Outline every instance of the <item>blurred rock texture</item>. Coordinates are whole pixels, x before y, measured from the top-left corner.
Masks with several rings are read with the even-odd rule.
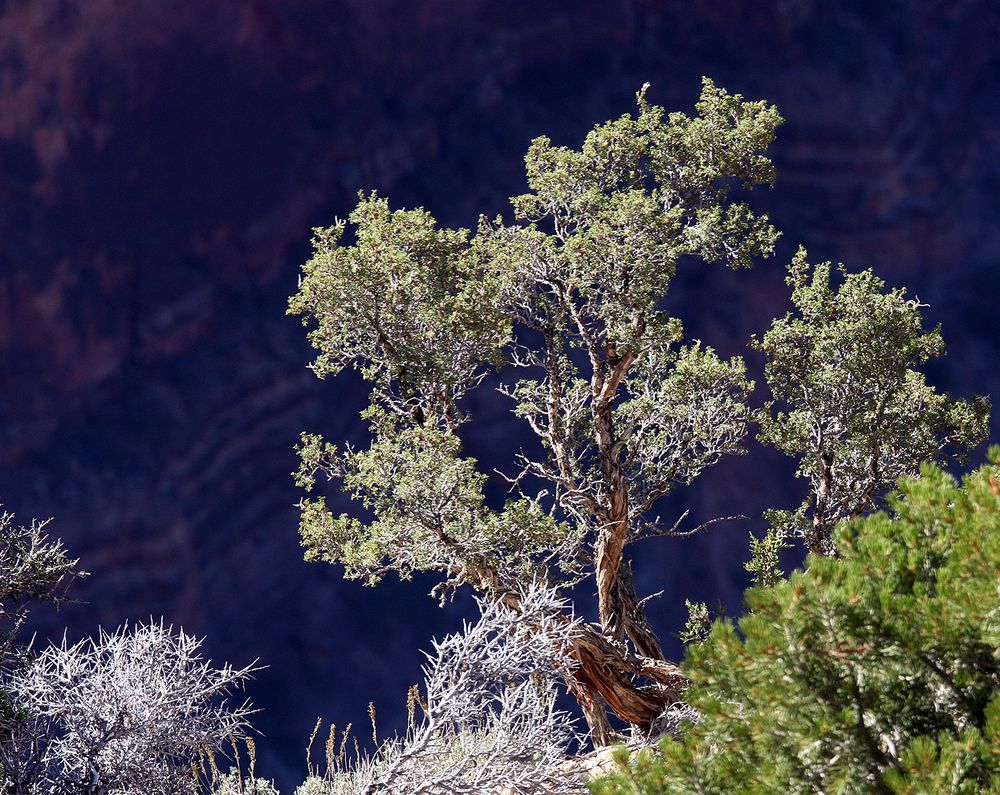
[[[672,109],[690,109],[704,73],[731,90],[775,102],[787,120],[776,145],[777,186],[753,198],[785,232],[781,257],[744,274],[691,265],[671,300],[692,333],[730,354],[786,308],[781,266],[795,244],[806,243],[814,258],[875,267],[893,284],[909,285],[941,323],[951,353],[931,374],[938,386],[998,395],[1000,203],[1000,6],[990,0],[853,2],[698,0],[693,2],[430,0],[0,0],[0,499],[23,517],[55,515],[55,528],[92,574],[76,591],[87,603],[36,617],[43,636],[70,624],[70,638],[152,614],[208,635],[211,655],[243,664],[258,656],[270,667],[251,688],[267,738],[263,773],[292,780],[314,716],[357,721],[372,698],[388,725],[397,720],[429,636],[454,627],[459,609],[437,610],[423,581],[364,591],[329,568],[302,564],[297,542],[292,447],[302,429],[358,439],[362,386],[350,377],[323,385],[305,369],[310,354],[297,321],[283,316],[312,227],[347,213],[358,189],[378,188],[399,205],[425,205],[448,225],[473,225],[479,212],[497,213],[523,185],[521,158],[531,138],[541,133],[574,145],[594,123],[632,110],[635,90],[649,80],[651,99]],[[749,530],[755,522],[717,527],[691,541],[648,542],[638,573],[644,591],[667,589],[654,611],[665,632],[676,631],[684,595],[738,607]],[[794,503],[789,465],[756,448],[668,507],[708,516]],[[502,398],[483,391],[475,400],[482,423],[469,447],[491,469],[524,439]]]

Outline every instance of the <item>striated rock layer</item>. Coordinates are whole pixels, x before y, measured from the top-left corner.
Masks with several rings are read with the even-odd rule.
[[[893,283],[910,285],[942,323],[951,354],[932,374],[945,389],[996,394],[1000,166],[999,50],[1000,8],[987,0],[869,3],[599,0],[582,2],[197,0],[6,0],[0,10],[0,498],[20,515],[55,515],[57,531],[93,574],[76,591],[87,603],[35,618],[43,636],[69,624],[71,637],[154,614],[209,636],[211,654],[242,664],[258,656],[270,667],[251,688],[266,735],[263,774],[302,778],[296,761],[317,713],[340,722],[360,718],[371,698],[391,729],[430,635],[454,628],[458,608],[441,611],[424,594],[429,583],[388,584],[366,592],[331,569],[302,564],[295,531],[292,447],[301,429],[359,439],[363,387],[351,377],[322,385],[304,368],[310,355],[300,326],[283,314],[312,227],[348,212],[358,189],[378,188],[399,204],[428,206],[446,224],[472,225],[480,211],[497,212],[524,185],[520,157],[535,134],[574,144],[593,123],[632,110],[634,91],[648,79],[654,102],[689,109],[704,73],[731,90],[775,101],[787,120],[774,151],[779,177],[774,191],[754,197],[786,233],[783,255],[803,241],[815,257],[875,266]],[[690,333],[732,354],[785,307],[781,263],[770,262],[747,274],[691,267],[672,298]],[[747,530],[760,522],[716,528],[692,541],[649,542],[638,575],[645,592],[667,588],[655,617],[667,633],[678,625],[682,595],[738,606]],[[749,458],[728,462],[676,505],[703,517],[794,502],[789,465],[757,449]],[[469,446],[491,469],[524,439],[501,398],[484,392],[475,401],[484,424]]]

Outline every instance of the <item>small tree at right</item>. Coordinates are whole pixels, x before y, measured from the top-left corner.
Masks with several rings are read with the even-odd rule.
[[[907,298],[904,289],[885,290],[885,282],[869,271],[850,273],[840,267],[841,284],[834,286],[830,262],[810,266],[801,248],[787,270],[794,311],[775,321],[761,339],[752,339],[751,345],[766,354],[765,377],[773,398],[758,415],[760,440],[799,460],[798,475],[809,483],[808,496],[796,511],[769,511],[770,536],[754,544],[755,559],[749,566],[762,585],[773,581],[777,550],[787,537],[801,539],[811,553],[834,554],[833,529],[840,521],[874,511],[900,476],[916,475],[922,462],[943,460],[985,441],[990,403],[983,397],[964,402],[936,392],[916,369],[945,351],[939,329],[923,330],[919,300]]]

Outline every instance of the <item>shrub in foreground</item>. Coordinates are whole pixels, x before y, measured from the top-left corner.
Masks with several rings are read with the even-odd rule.
[[[748,591],[749,614],[737,623],[718,621],[706,641],[692,648],[685,666],[694,683],[688,697],[702,717],[687,729],[682,742],[663,742],[659,756],[648,750],[630,765],[620,757],[621,772],[591,786],[594,793],[816,792],[969,793],[1000,792],[1000,448],[992,449],[993,465],[982,467],[959,484],[939,468],[925,465],[920,479],[904,479],[887,512],[840,525],[835,536],[840,557],[809,556],[805,569],[775,586]]]

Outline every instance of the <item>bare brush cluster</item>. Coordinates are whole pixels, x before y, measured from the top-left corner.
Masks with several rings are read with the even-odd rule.
[[[211,751],[204,752],[195,765],[194,778],[208,782],[211,795],[281,795],[274,782],[256,776],[257,751],[255,742],[251,736],[245,735],[241,739],[234,736],[228,738],[233,754],[231,767],[225,774],[219,770],[216,761],[216,754]],[[247,757],[247,772],[243,773],[243,756],[240,750],[240,739],[245,746]]]
[[[76,570],[76,561],[67,557],[61,542],[48,540],[45,521],[18,526],[11,513],[0,516],[0,791],[5,795],[179,795],[198,791],[208,771],[197,771],[198,762],[220,748],[225,740],[244,735],[252,711],[247,703],[232,707],[226,698],[251,675],[253,668],[214,667],[199,655],[201,640],[160,623],[121,628],[71,645],[67,642],[36,652],[16,642],[32,602],[60,602]]]
[[[243,778],[238,771],[233,771],[219,777],[213,786],[212,795],[280,795],[279,791],[272,782],[251,776]]]
[[[29,792],[42,767],[45,744],[41,722],[13,701],[9,693],[9,680],[13,671],[26,664],[25,649],[16,643],[33,602],[57,603],[64,599],[67,586],[74,576],[81,573],[75,570],[76,561],[68,558],[60,541],[50,541],[46,532],[47,522],[34,521],[26,526],[17,524],[13,513],[1,512],[0,517],[0,782],[3,792],[18,795]]]
[[[566,616],[567,605],[551,590],[534,584],[515,595],[517,610],[502,601],[480,601],[481,618],[460,632],[435,643],[424,669],[426,700],[420,703],[423,713],[421,720],[412,719],[405,735],[385,741],[372,756],[360,756],[350,769],[328,770],[326,777],[312,776],[297,790],[297,795],[356,795],[382,793],[422,793],[426,795],[471,795],[475,793],[542,793],[556,795],[586,792],[579,773],[566,764],[567,755],[577,739],[571,718],[555,706],[557,683],[573,676],[574,666],[568,653],[580,623]]]
[[[124,627],[72,645],[51,646],[11,677],[10,686],[14,700],[25,711],[38,718],[47,730],[44,779],[34,791],[38,793],[89,793],[163,795],[196,791],[191,763],[207,750],[219,748],[224,740],[244,733],[251,710],[247,703],[232,708],[223,700],[251,674],[252,668],[214,667],[199,655],[201,640],[158,622],[132,628]]]

